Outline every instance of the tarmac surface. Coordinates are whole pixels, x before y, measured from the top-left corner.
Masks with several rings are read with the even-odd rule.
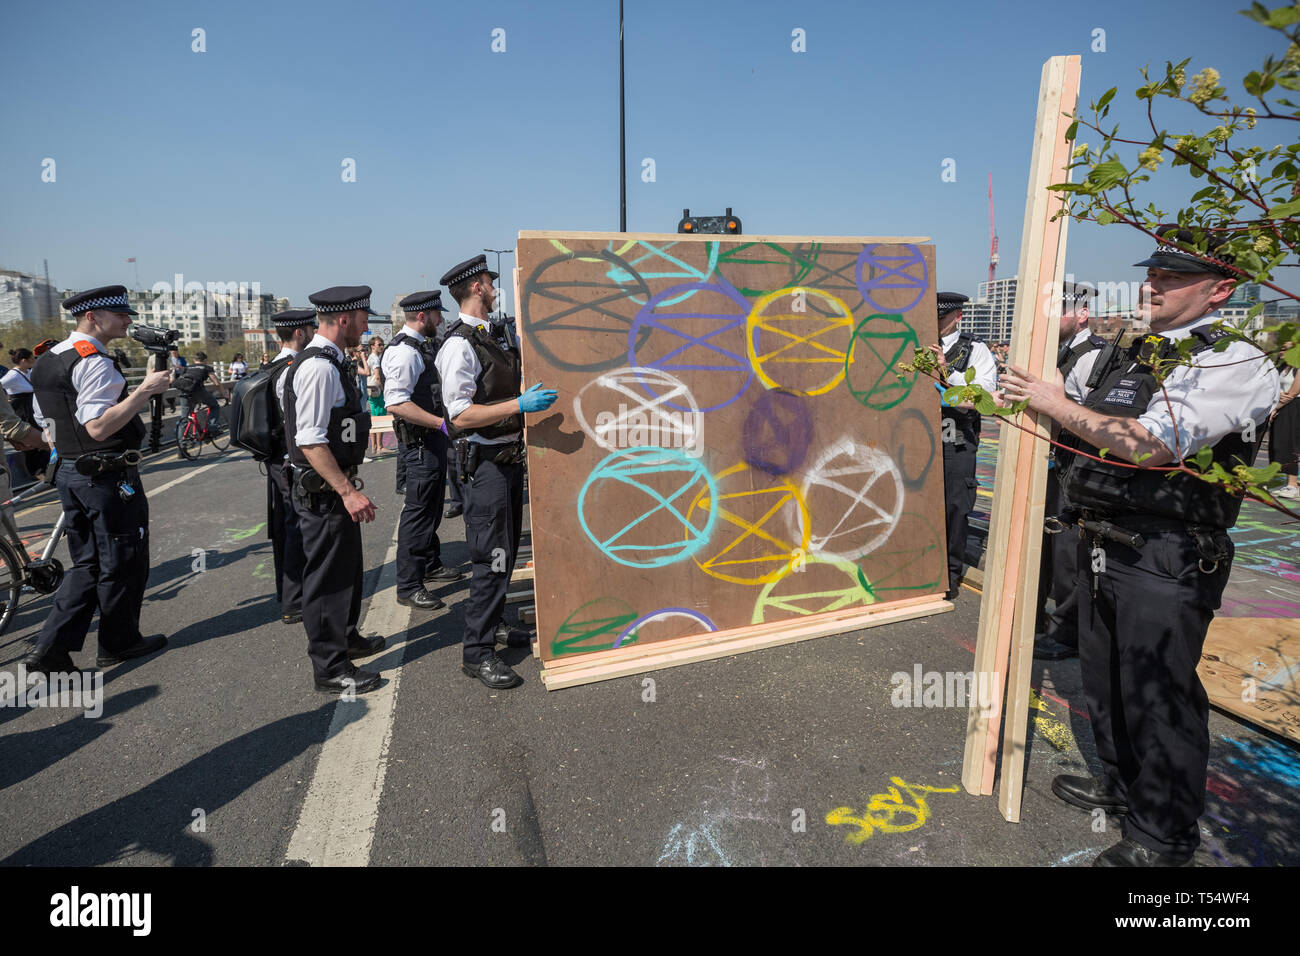
[[[66,708],[0,707],[0,862],[9,866],[431,864],[1083,866],[1119,838],[1117,823],[1071,808],[1050,794],[1051,777],[1097,767],[1076,660],[1036,663],[1022,823],[1003,821],[994,796],[971,796],[960,785],[966,706],[899,706],[895,673],[969,671],[979,612],[979,595],[964,589],[951,613],[553,692],[539,682],[540,663],[525,650],[501,651],[526,680],[520,688],[496,693],[461,674],[459,645],[468,579],[438,589],[450,606],[434,614],[398,606],[393,598],[395,524],[400,508],[391,453],[361,469],[380,518],[363,528],[366,596],[361,630],[386,636],[389,647],[360,665],[383,672],[385,685],[350,702],[314,692],[303,627],[280,624],[266,530],[265,480],[248,454],[206,450],[195,464],[165,448],[143,471],[150,498],[152,567],[141,628],[169,637],[165,652],[104,671],[103,714],[94,718]],[[1210,783],[1197,866],[1300,865],[1300,750],[1215,711],[1211,717]],[[14,674],[52,599],[28,594],[0,642],[0,668]],[[59,511],[49,492],[19,512],[23,535],[47,535]],[[443,524],[444,560],[466,567],[463,522]],[[1248,547],[1233,571],[1234,601],[1259,590],[1237,579],[1261,575]],[[93,667],[93,630],[76,662]]]

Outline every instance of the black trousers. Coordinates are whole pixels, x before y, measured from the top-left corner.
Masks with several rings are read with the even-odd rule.
[[[180,416],[182,420],[188,415],[191,408],[200,404],[206,405],[209,411],[209,427],[214,427],[221,424],[221,415],[219,406],[214,396],[205,387],[200,387],[188,393],[182,393],[181,398]]]
[[[406,465],[405,461],[406,445],[398,438],[397,443],[396,476],[395,489],[397,494],[404,494],[406,486]]]
[[[308,636],[308,652],[316,679],[321,680],[351,673],[353,668],[348,657],[348,646],[359,641],[358,624],[362,599],[363,567],[361,525],[352,519],[338,495],[329,493],[315,496],[309,502],[295,497],[291,499],[301,529],[305,558],[302,598],[303,623]]]
[[[35,643],[35,651],[42,654],[55,646],[71,651],[81,651],[94,613],[99,610],[98,644],[101,651],[110,654],[140,641],[139,618],[149,572],[148,505],[138,471],[134,468],[92,477],[82,476],[69,462],[57,471],[56,484],[66,519],[65,532],[71,560],[46,621]],[[124,479],[136,493],[124,501],[118,489]]]
[[[449,463],[446,498],[449,505],[464,508],[464,491],[459,474],[459,469],[454,459],[454,447],[449,447]]]
[[[503,619],[507,589],[517,556],[521,532],[523,480],[523,464],[500,465],[490,461],[480,461],[471,481],[464,488],[464,516],[467,542],[472,563],[472,577],[469,597],[466,603],[466,626],[462,650],[464,663],[472,667],[494,655],[494,629]]]
[[[301,613],[305,557],[302,535],[298,516],[291,503],[291,480],[287,463],[268,463],[268,535],[272,541],[277,600],[281,606],[282,614]]]
[[[1269,461],[1282,463],[1282,473],[1288,475],[1297,475],[1300,461],[1300,400],[1293,400],[1281,408],[1269,427]]]
[[[1078,599],[1077,588],[1082,542],[1074,526],[1058,534],[1044,533],[1039,584],[1036,634],[1044,635],[1070,647],[1078,647]],[[1059,468],[1055,467],[1048,470],[1044,513],[1046,517],[1059,515],[1063,509],[1063,499],[1058,476]],[[1048,597],[1054,601],[1054,608],[1050,613],[1045,610]]]
[[[1124,822],[1124,835],[1159,853],[1192,853],[1199,843],[1198,819],[1204,809],[1209,741],[1207,695],[1196,672],[1206,634],[1228,579],[1233,550],[1225,532],[1229,557],[1208,575],[1200,570],[1193,537],[1182,531],[1144,533],[1145,545],[1140,551],[1112,542],[1102,542],[1106,568],[1094,578],[1091,540],[1079,576],[1081,672],[1098,753],[1107,776],[1131,808]]]
[[[958,587],[965,563],[969,530],[969,516],[975,505],[978,484],[976,478],[976,448],[968,444],[957,445],[951,442],[943,442],[944,485],[948,559],[948,590],[954,590]]]
[[[439,433],[427,439],[423,447],[405,447],[400,459],[405,463],[405,503],[400,516],[398,529],[396,583],[398,596],[409,597],[423,588],[425,573],[442,566],[440,543],[437,532],[442,516],[446,482],[448,446],[446,438]]]

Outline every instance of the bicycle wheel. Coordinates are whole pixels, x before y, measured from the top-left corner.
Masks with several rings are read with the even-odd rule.
[[[177,445],[181,456],[189,460],[196,460],[200,454],[202,443],[198,436],[194,416],[190,415],[177,424]]]
[[[7,541],[0,539],[0,634],[5,631],[12,619],[19,603],[23,578],[21,561],[18,555]]]
[[[214,431],[209,423],[207,437],[213,446],[217,451],[224,451],[228,449],[230,445],[230,434],[228,429],[222,425],[218,426],[219,430]]]

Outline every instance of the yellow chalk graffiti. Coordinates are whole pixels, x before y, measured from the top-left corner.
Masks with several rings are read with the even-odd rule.
[[[846,835],[846,843],[857,845],[863,843],[877,830],[883,833],[899,833],[914,830],[922,826],[929,818],[930,810],[925,793],[957,793],[961,787],[940,788],[908,784],[901,777],[893,776],[889,780],[893,784],[886,793],[876,794],[871,797],[862,816],[857,816],[851,807],[839,807],[825,814],[825,822],[830,825],[855,825],[859,829]],[[905,791],[915,804],[905,804],[901,791]],[[895,822],[901,814],[903,822]]]
[[[1052,715],[1043,698],[1031,688],[1030,708],[1041,712],[1047,716],[1034,715],[1034,723],[1040,735],[1059,751],[1070,752],[1077,748],[1075,739],[1069,726]]]

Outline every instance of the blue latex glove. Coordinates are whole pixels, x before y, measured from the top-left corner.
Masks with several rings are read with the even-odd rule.
[[[557,391],[553,389],[546,389],[539,383],[526,390],[519,398],[519,404],[522,411],[526,413],[531,413],[546,410],[556,401]]]
[[[949,407],[949,403],[944,400],[943,395],[946,391],[947,387],[940,383],[936,382],[934,385],[940,396],[941,407]]]

